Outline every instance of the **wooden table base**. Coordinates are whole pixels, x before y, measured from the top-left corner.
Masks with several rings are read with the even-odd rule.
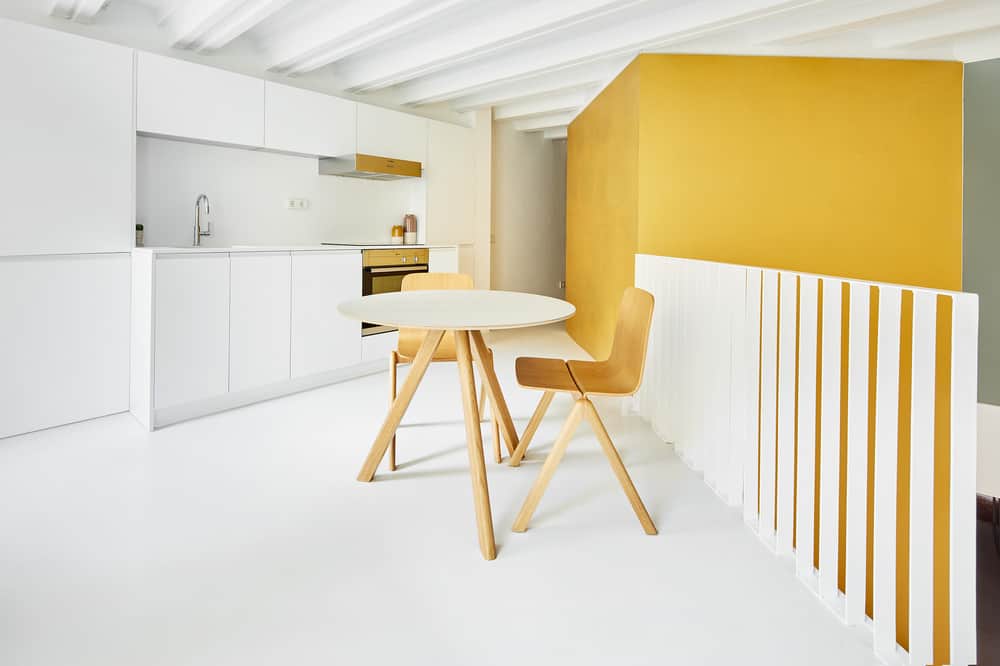
[[[509,452],[513,453],[518,444],[518,438],[484,341],[480,331],[455,330],[457,364],[461,389],[477,528],[480,551],[486,560],[496,559],[496,550],[481,434],[479,408],[476,398],[473,363],[478,364],[485,389]],[[391,406],[357,477],[362,482],[372,481],[395,433],[444,335],[443,330],[432,330],[427,332],[405,381]]]

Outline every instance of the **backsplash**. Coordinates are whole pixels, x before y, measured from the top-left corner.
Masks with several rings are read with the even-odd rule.
[[[401,224],[405,212],[412,211],[418,216],[422,239],[424,235],[425,186],[423,180],[373,181],[318,175],[316,158],[296,156],[146,137],[137,137],[136,222],[144,225],[145,246],[186,246],[192,241],[196,197],[203,192],[211,201],[211,215],[203,215],[203,230],[206,220],[211,221],[211,236],[201,239],[204,246],[311,244],[334,241],[389,242],[392,224]],[[287,209],[287,199],[308,200],[306,209]]]

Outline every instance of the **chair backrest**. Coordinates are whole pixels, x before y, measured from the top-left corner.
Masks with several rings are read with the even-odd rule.
[[[654,305],[654,298],[649,292],[633,287],[626,287],[619,308],[618,318],[610,355],[605,363],[612,368],[624,393],[631,394],[638,390],[643,376],[648,340]]]
[[[412,273],[404,276],[401,285],[401,291],[430,290],[474,289],[473,277],[460,273],[429,273]]]
[[[469,275],[458,273],[414,273],[404,276],[401,285],[401,291],[469,289],[474,289],[473,278]],[[410,358],[414,357],[424,339],[426,333],[425,329],[400,328],[397,346],[397,350],[400,355]],[[454,335],[449,331],[440,344],[434,358],[452,358],[454,354]]]

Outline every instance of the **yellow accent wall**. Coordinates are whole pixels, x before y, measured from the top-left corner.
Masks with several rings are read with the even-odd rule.
[[[962,223],[962,63],[953,62],[808,58],[646,55],[640,57],[639,251],[948,289],[961,289]]]
[[[569,126],[567,173],[567,298],[579,308],[567,329],[584,348],[599,358],[608,352],[620,291],[633,282],[634,252],[704,259],[948,289],[961,288],[962,224],[962,65],[957,62],[646,54],[638,57]]]
[[[633,62],[604,90],[570,126],[567,150],[566,298],[577,306],[577,314],[567,322],[567,331],[594,356],[602,357],[608,355],[615,324],[617,306],[625,287],[633,284],[637,233],[639,125],[639,71],[637,62]]]

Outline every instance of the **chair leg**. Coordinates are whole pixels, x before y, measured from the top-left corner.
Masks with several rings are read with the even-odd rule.
[[[514,532],[524,532],[530,520],[556,469],[564,454],[568,444],[582,417],[585,409],[582,399],[575,403],[550,452],[544,463],[541,471],[515,520],[512,528]]]
[[[486,404],[487,400],[486,385],[485,379],[481,379],[481,383],[482,385],[480,390],[478,404],[481,421],[486,419]]]
[[[585,404],[585,413],[592,426],[605,454],[629,501],[646,534],[655,536],[658,532],[629,476],[613,443],[605,428],[595,407],[589,399],[584,398],[581,402]]]
[[[390,377],[390,407],[395,400],[397,389],[397,376],[398,354],[394,349],[390,355],[389,371]],[[396,471],[396,435],[394,434],[390,442],[389,451],[389,471]]]
[[[519,466],[524,455],[547,410],[555,395],[554,391],[545,391],[542,396],[523,434],[522,434],[518,445],[511,457],[509,464],[515,467]]]
[[[502,463],[501,438],[498,413],[495,406],[491,405],[492,422],[494,453],[495,463]]]

